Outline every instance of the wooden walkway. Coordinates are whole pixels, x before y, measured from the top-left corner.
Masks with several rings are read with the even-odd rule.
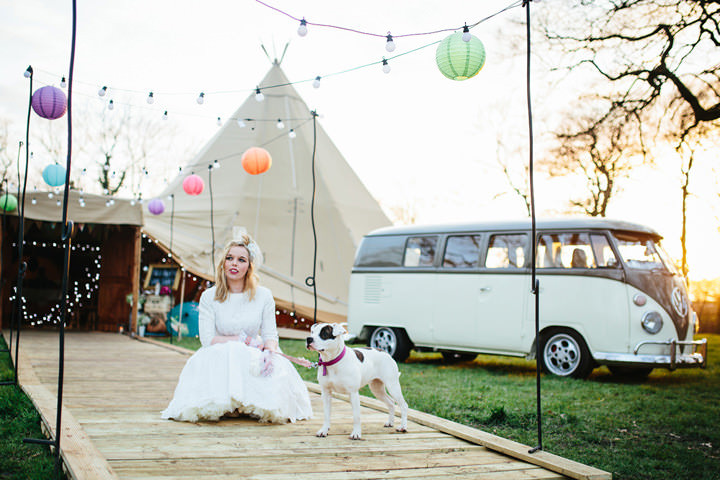
[[[527,453],[528,447],[411,409],[408,433],[402,434],[382,427],[386,415],[375,399],[363,398],[363,441],[350,441],[351,407],[344,399],[333,400],[333,424],[328,438],[314,437],[322,422],[322,406],[316,385],[308,382],[315,416],[312,420],[284,425],[266,425],[247,418],[241,418],[195,424],[161,420],[160,413],[169,401],[188,353],[117,334],[72,332],[66,335],[66,351],[61,452],[70,477],[77,479],[220,479],[224,478],[341,480],[352,479],[443,479],[448,477],[482,479],[558,479],[565,478],[610,479],[610,474],[545,452]],[[41,413],[46,430],[54,433],[56,405],[58,335],[53,332],[23,331],[21,337],[19,375],[21,384]]]

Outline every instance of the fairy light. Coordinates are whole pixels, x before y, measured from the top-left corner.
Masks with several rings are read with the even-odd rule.
[[[298,35],[301,37],[305,37],[308,33],[307,24],[306,20],[303,18],[300,22],[300,24],[297,30]]]
[[[202,91],[197,98],[196,101],[199,105],[200,105],[204,104],[205,98],[204,99],[205,95]]]
[[[99,97],[103,97],[106,95],[107,91],[107,86],[104,86],[99,89],[98,94]]]
[[[392,36],[389,31],[386,37],[386,43],[385,48],[387,52],[392,52],[395,50],[396,46],[393,39],[393,36]]]
[[[320,86],[321,77],[320,76],[316,76],[312,83],[313,87],[317,90]]]
[[[264,100],[264,96],[259,87],[257,87],[256,90],[255,97],[256,101],[261,102]]]
[[[382,68],[383,72],[387,74],[390,73],[391,69],[391,67],[388,62],[385,58],[383,58],[382,63]]]
[[[150,91],[147,98],[146,97],[146,102],[149,104],[153,104],[155,99],[154,100],[154,95],[152,91]]]
[[[277,129],[282,130],[280,129],[284,129],[284,125],[285,126],[282,120],[283,119],[278,119],[276,125]]]

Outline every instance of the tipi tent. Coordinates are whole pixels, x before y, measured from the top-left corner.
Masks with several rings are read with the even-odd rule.
[[[207,279],[213,279],[214,266],[225,245],[239,229],[244,229],[256,239],[264,253],[265,263],[260,269],[261,283],[271,289],[278,305],[305,316],[312,316],[314,302],[313,289],[306,285],[306,278],[313,274],[314,235],[311,219],[313,180],[313,151],[315,156],[316,199],[314,212],[317,241],[316,278],[318,319],[341,320],[346,316],[350,273],[357,245],[366,232],[392,224],[350,167],[289,81],[276,61],[259,86],[265,98],[259,103],[253,93],[174,181],[158,196],[163,199],[174,196],[174,211],[169,201],[165,212],[158,216],[146,215],[144,231],[173,254],[186,269]],[[251,176],[241,166],[241,156],[249,147],[263,147],[272,155],[272,167],[266,173]],[[184,193],[182,182],[192,172],[204,180],[205,188],[198,197]],[[220,169],[209,169],[218,161]],[[282,121],[284,128],[278,129],[278,120]]]

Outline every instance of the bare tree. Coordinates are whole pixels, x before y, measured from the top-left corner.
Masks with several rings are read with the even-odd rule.
[[[611,198],[619,189],[618,181],[627,177],[633,166],[634,158],[638,152],[634,145],[633,137],[628,132],[633,129],[621,118],[612,118],[606,115],[601,121],[592,115],[578,119],[568,120],[568,124],[555,134],[558,144],[541,163],[551,176],[578,175],[585,179],[587,195],[583,198],[570,199],[570,206],[581,209],[586,215],[605,217]]]
[[[531,215],[531,210],[529,186],[529,165],[522,160],[520,168],[516,166],[519,160],[525,157],[518,142],[514,142],[514,147],[509,147],[507,142],[499,132],[496,137],[496,159],[510,187],[523,201],[528,217]]]
[[[713,0],[605,0],[598,1],[581,0],[566,3],[566,8],[557,8],[542,21],[546,38],[559,45],[566,55],[568,69],[575,69],[583,65],[590,65],[594,71],[611,83],[609,111],[621,111],[639,120],[647,113],[654,118],[659,109],[665,113],[661,118],[682,117],[684,121],[675,123],[675,136],[681,138],[702,123],[720,120],[720,40],[720,2]]]

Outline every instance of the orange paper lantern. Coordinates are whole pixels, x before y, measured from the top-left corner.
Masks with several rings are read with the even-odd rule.
[[[252,175],[256,175],[264,173],[269,170],[272,164],[272,159],[268,151],[259,147],[250,147],[243,155],[241,160],[244,170]]]

